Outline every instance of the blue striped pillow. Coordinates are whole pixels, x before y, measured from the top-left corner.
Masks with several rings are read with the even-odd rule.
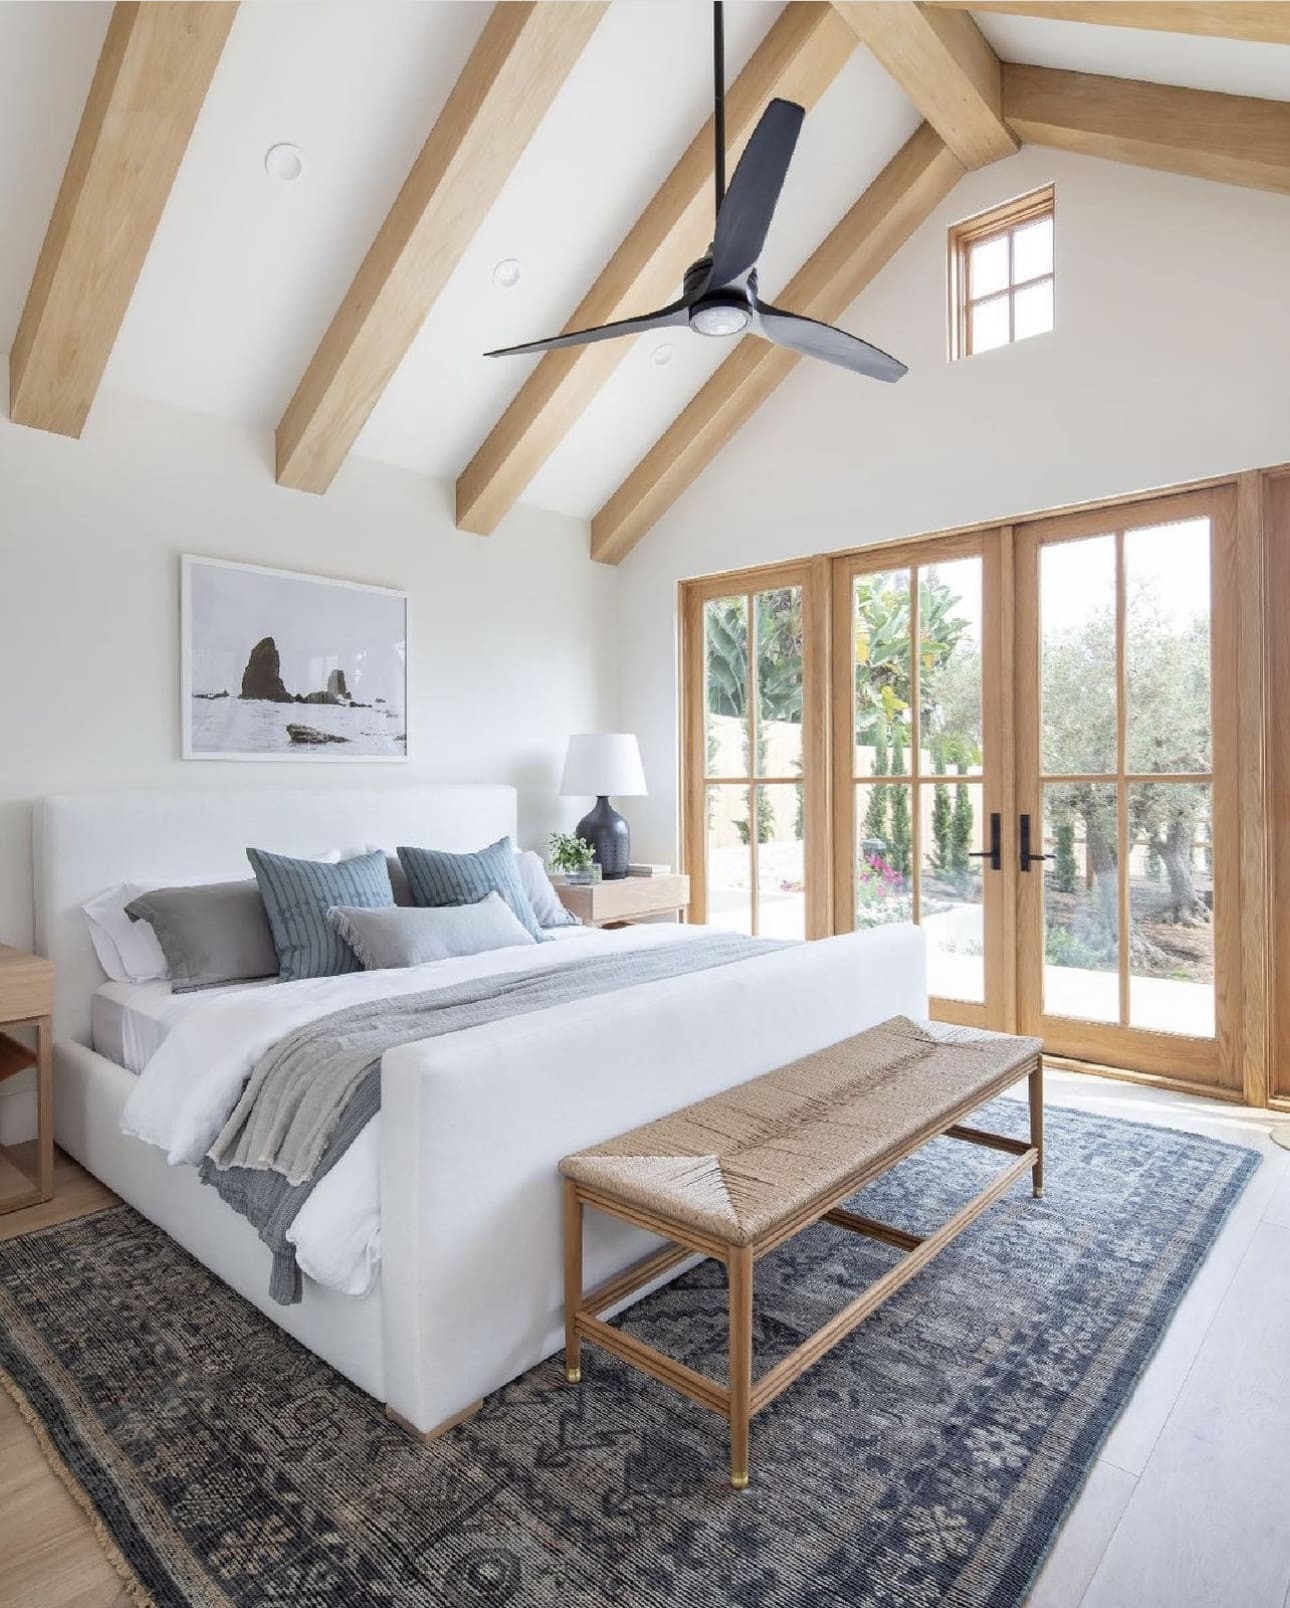
[[[491,892],[497,892],[536,941],[546,940],[524,886],[509,836],[473,854],[457,854],[402,846],[396,850],[407,877],[414,903],[422,908],[476,904]]]
[[[280,982],[335,975],[362,970],[361,962],[326,917],[332,906],[379,908],[395,903],[384,853],[377,851],[334,864],[287,857],[251,848],[246,851],[259,885],[278,958]]]

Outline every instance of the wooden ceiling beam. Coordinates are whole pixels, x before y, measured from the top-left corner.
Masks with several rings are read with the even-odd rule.
[[[799,355],[748,335],[618,488],[592,522],[591,557],[610,564],[621,561],[659,517],[696,478],[797,363]],[[909,139],[775,301],[792,311],[829,323],[840,319],[862,291],[955,186],[965,169],[935,130],[926,123]],[[857,377],[851,383],[860,386],[872,383]]]
[[[1103,158],[1247,187],[1290,193],[1290,104],[1286,103],[1096,75],[1005,63],[1003,67],[1003,101],[1006,118],[1023,140]]]
[[[491,534],[630,350],[628,341],[618,340],[545,353],[456,483],[456,521],[459,528],[479,534]],[[712,234],[712,120],[696,136],[566,324],[566,330],[594,326],[662,306],[675,298],[686,266],[706,250]],[[856,38],[829,4],[800,0],[784,9],[726,96],[727,144],[731,169],[770,98],[780,95],[810,108],[830,85],[855,48]]]
[[[936,8],[1013,15],[1290,45],[1290,4],[1284,0],[930,0]]]
[[[880,0],[835,0],[836,9],[967,170],[974,170],[1015,152],[1020,144],[1002,116],[1000,62],[974,20],[965,11],[938,10],[906,0],[880,4]]]
[[[10,354],[10,418],[17,423],[73,437],[80,436],[238,7],[231,3],[137,4],[119,0],[114,9]]]
[[[295,489],[321,494],[328,487],[443,288],[608,7],[585,0],[496,4],[447,102],[328,328],[276,430],[277,481]]]

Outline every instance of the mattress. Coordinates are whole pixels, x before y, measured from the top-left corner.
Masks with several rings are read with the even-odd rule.
[[[237,984],[190,993],[173,993],[168,980],[139,983],[107,982],[95,991],[91,1008],[92,1048],[132,1073],[139,1074],[179,1021],[209,1002],[251,989],[273,986],[274,978],[258,982]],[[550,940],[562,941],[585,936],[591,929],[580,927],[550,929],[545,936]]]
[[[249,989],[272,986],[273,979],[241,984],[189,993],[173,993],[168,980],[139,983],[107,982],[94,992],[91,1007],[92,1048],[132,1073],[139,1074],[178,1022],[209,1001]]]

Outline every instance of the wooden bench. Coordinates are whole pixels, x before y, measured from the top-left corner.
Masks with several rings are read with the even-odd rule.
[[[581,1342],[594,1342],[729,1420],[732,1487],[748,1485],[750,1419],[885,1301],[1029,1169],[1036,1198],[1043,1187],[1043,1106],[1040,1040],[893,1019],[866,1032],[560,1162],[564,1190],[566,1375],[571,1384],[581,1380]],[[752,1372],[752,1272],[757,1259],[820,1220],[896,1246],[907,1255],[754,1383]],[[729,1373],[723,1386],[604,1321],[602,1315],[695,1253],[717,1258],[727,1266],[729,1295]],[[841,1203],[932,1139],[944,1136],[997,1150],[1012,1158],[992,1182],[935,1231],[925,1237],[847,1211]],[[588,1205],[660,1235],[670,1244],[584,1296],[582,1267],[583,1213]],[[1030,1139],[1021,1141],[963,1125],[963,1118],[1024,1076],[1029,1078]]]

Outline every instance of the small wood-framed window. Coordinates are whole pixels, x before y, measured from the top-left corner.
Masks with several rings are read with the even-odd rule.
[[[951,334],[951,357],[959,358],[997,348],[1053,329],[1054,263],[1054,189],[1050,185],[952,226],[949,235]]]

